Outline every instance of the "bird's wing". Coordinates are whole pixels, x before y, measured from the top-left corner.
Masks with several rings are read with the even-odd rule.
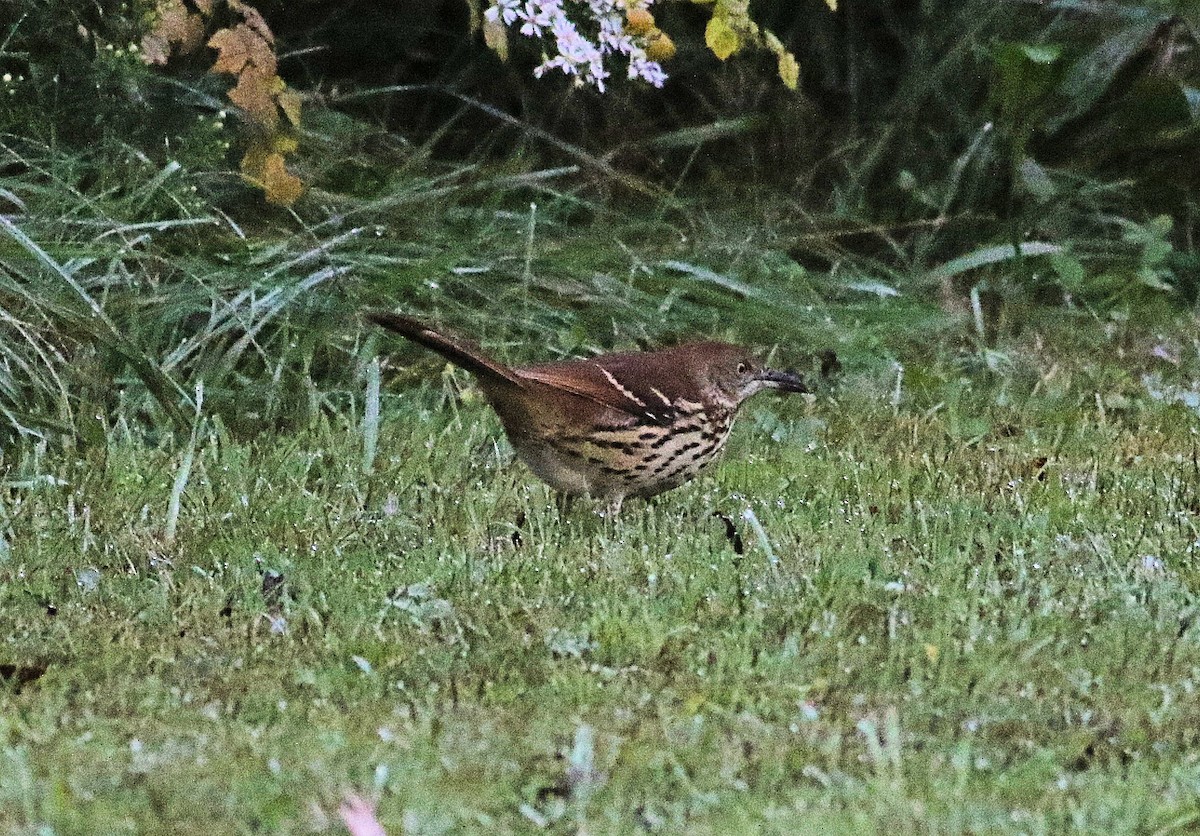
[[[520,368],[513,370],[522,377],[579,396],[651,424],[669,424],[676,418],[679,410],[668,392],[640,381],[633,375],[626,373],[623,355],[609,355],[598,361],[575,361],[563,363],[552,363]],[[647,355],[639,355],[644,365]]]

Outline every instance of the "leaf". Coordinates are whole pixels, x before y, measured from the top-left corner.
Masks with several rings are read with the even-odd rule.
[[[1148,265],[1139,269],[1137,273],[1137,279],[1144,285],[1152,289],[1163,291],[1169,291],[1174,288],[1167,280],[1171,275],[1169,271],[1158,270]]]
[[[711,122],[693,127],[686,127],[658,135],[647,141],[647,145],[656,149],[691,148],[713,141],[744,136],[760,129],[764,123],[763,117],[758,114]]]
[[[271,143],[271,150],[280,154],[285,155],[293,153],[298,149],[299,145],[298,141],[295,137],[284,134],[279,134],[274,137]]]
[[[720,61],[724,61],[737,51],[741,45],[739,36],[729,24],[726,18],[722,16],[714,16],[707,24],[705,34],[705,43]]]
[[[300,95],[294,91],[285,89],[277,94],[276,98],[277,104],[293,127],[298,127],[301,120],[301,108],[302,100]]]
[[[881,282],[871,281],[863,281],[859,282],[852,282],[845,285],[846,289],[858,292],[874,294],[880,298],[895,297],[902,295],[897,289]]]
[[[1026,156],[1020,162],[1018,171],[1021,185],[1038,201],[1044,203],[1056,197],[1059,191],[1046,169],[1032,157]]]
[[[700,281],[710,283],[747,298],[762,297],[761,292],[753,286],[737,279],[714,271],[705,267],[677,260],[670,260],[661,262],[661,266],[669,270],[682,273]]]
[[[508,57],[508,51],[507,30],[500,20],[493,21],[485,19],[483,25],[484,40],[487,47],[496,53],[502,62],[506,62]]]
[[[236,105],[243,110],[247,118],[268,131],[274,131],[279,121],[273,81],[281,81],[277,75],[267,78],[258,72],[248,70],[238,75],[238,84],[228,92],[229,99]]]
[[[1078,292],[1084,289],[1086,277],[1086,271],[1082,263],[1074,256],[1066,252],[1050,255],[1050,264],[1058,279],[1060,285],[1068,291]]]
[[[246,26],[268,44],[274,44],[274,37],[264,18],[256,8],[239,0],[227,0],[229,8],[240,14],[245,22]]]
[[[1037,64],[1049,64],[1055,62],[1060,56],[1063,50],[1060,46],[1052,44],[1041,45],[1023,44],[1019,48],[1025,57],[1031,62]]]
[[[265,169],[267,157],[272,153],[272,149],[256,141],[248,147],[240,165],[243,176],[258,185],[257,181],[261,179],[261,172]]]
[[[838,0],[825,0],[827,6],[831,12],[837,12]]]
[[[789,52],[784,52],[778,56],[778,70],[780,77],[783,82],[789,89],[794,91],[798,88],[799,72],[799,66],[797,61],[793,55]]]
[[[1047,119],[1044,128],[1049,134],[1055,132],[1092,109],[1121,73],[1122,69],[1134,63],[1138,53],[1146,48],[1158,29],[1159,21],[1155,14],[1135,17],[1125,26],[1086,54],[1070,62],[1068,70],[1061,81],[1060,96],[1061,105]]]
[[[993,56],[996,78],[991,90],[991,95],[997,109],[1003,128],[1023,141],[1051,92],[1058,83],[1063,67],[1056,62],[1057,48],[1005,42],[995,47]]]
[[[975,268],[1018,258],[1045,255],[1053,255],[1064,251],[1062,246],[1044,242],[1023,242],[1019,247],[1008,244],[979,248],[967,254],[951,260],[929,272],[929,279],[943,280]]]
[[[647,10],[643,8],[629,9],[626,14],[625,31],[634,34],[645,34],[650,32],[655,26],[655,20],[652,14]]]
[[[156,31],[152,30],[144,35],[140,44],[140,53],[145,64],[160,65],[166,64],[170,50],[170,45],[168,41],[160,36]]]
[[[276,58],[269,42],[251,28],[245,24],[240,24],[236,27],[218,30],[208,42],[208,46],[218,51],[218,56],[211,70],[215,73],[239,74],[249,65],[256,67],[265,75],[274,75],[276,68]]]
[[[223,72],[235,74],[240,73],[249,59],[249,51],[242,35],[235,29],[220,29],[210,39],[207,45],[218,51],[218,56],[211,69],[215,73]]]
[[[275,154],[268,157],[268,166],[264,173],[264,189],[266,198],[271,204],[286,206],[290,206],[299,198],[303,191],[303,184],[299,177],[286,170],[282,155]]]
[[[264,149],[252,148],[243,160],[242,167],[243,174],[249,181],[263,190],[266,200],[274,205],[289,206],[295,202],[303,192],[303,182],[286,168],[283,156],[279,152],[269,151],[264,153]]]
[[[1189,112],[1193,119],[1200,119],[1200,88],[1187,85],[1181,85],[1181,91],[1188,106]]]
[[[161,65],[167,62],[172,46],[178,45],[180,53],[189,53],[199,46],[204,34],[204,25],[199,15],[190,14],[182,4],[181,0],[165,0],[158,5],[158,18],[152,29],[145,34],[141,42],[141,53],[144,63]]]
[[[659,62],[668,61],[676,55],[676,48],[674,42],[665,32],[656,29],[647,37],[646,54],[648,59]]]

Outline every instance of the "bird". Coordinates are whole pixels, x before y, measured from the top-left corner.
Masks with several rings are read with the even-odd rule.
[[[740,404],[760,391],[811,392],[803,375],[764,367],[747,349],[720,341],[693,342],[659,350],[603,354],[592,358],[514,366],[503,364],[474,343],[408,315],[377,309],[363,311],[364,319],[433,351],[471,373],[497,415],[516,454],[536,476],[567,497],[586,496],[607,501],[610,513],[617,513],[626,497],[649,498],[684,484],[713,462],[724,448]]]

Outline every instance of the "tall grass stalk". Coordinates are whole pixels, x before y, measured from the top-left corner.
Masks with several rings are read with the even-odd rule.
[[[194,399],[195,409],[190,435],[172,486],[164,526],[164,541],[169,546],[174,545],[180,516],[182,499],[189,480],[199,440],[201,428],[203,424],[203,409],[204,387],[201,380],[196,386]]]

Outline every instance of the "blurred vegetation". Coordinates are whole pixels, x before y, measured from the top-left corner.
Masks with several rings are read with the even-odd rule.
[[[1193,307],[1200,287],[1196,247],[1200,93],[1196,46],[1200,12],[1187,2],[843,2],[833,14],[822,0],[753,3],[750,14],[801,60],[800,91],[780,84],[771,54],[741,53],[720,63],[703,44],[707,10],[687,3],[659,3],[655,19],[679,46],[663,91],[614,82],[604,95],[557,77],[533,79],[534,46],[513,33],[506,63],[485,47],[460,0],[268,0],[255,4],[274,33],[279,73],[307,98],[294,165],[309,191],[291,210],[267,208],[237,170],[256,140],[227,99],[231,77],[211,75],[214,51],[174,56],[165,68],[147,68],[136,47],[153,18],[153,3],[30,1],[0,11],[0,204],[6,222],[0,245],[0,422],[13,436],[37,437],[56,427],[82,438],[78,414],[112,416],[119,401],[133,402],[146,428],[187,427],[195,382],[205,380],[212,409],[230,409],[250,429],[335,401],[366,350],[352,312],[364,303],[395,304],[473,321],[485,339],[523,334],[559,353],[664,340],[741,321],[730,337],[822,341],[827,305],[903,293],[911,310],[902,316],[861,305],[889,334],[867,340],[881,360],[920,343],[938,310],[948,328],[967,320],[983,340],[1020,325],[1034,305],[1100,318]]]

